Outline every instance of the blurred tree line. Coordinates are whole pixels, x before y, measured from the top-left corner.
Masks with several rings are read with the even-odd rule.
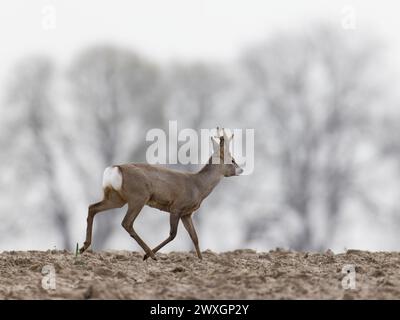
[[[400,166],[398,160],[400,145],[396,140],[396,132],[400,119],[392,111],[378,112],[388,91],[376,75],[384,73],[380,46],[375,40],[326,26],[315,26],[302,32],[279,35],[244,51],[236,61],[224,64],[200,62],[162,66],[130,50],[107,45],[90,47],[77,55],[65,70],[57,67],[50,57],[42,56],[27,57],[11,70],[1,111],[0,146],[0,207],[2,247],[12,248],[13,238],[23,238],[30,246],[30,239],[39,233],[56,235],[55,246],[70,249],[85,236],[86,206],[101,198],[101,176],[105,167],[112,164],[145,161],[147,129],[156,128],[167,129],[168,120],[177,120],[180,128],[213,128],[217,126],[255,129],[255,169],[252,175],[223,181],[206,202],[196,217],[203,249],[209,247],[217,251],[228,247],[252,247],[264,249],[282,246],[299,250],[325,250],[335,244],[349,229],[343,227],[349,217],[354,216],[358,219],[389,219],[398,224],[398,204],[387,199],[396,190]],[[113,213],[107,212],[95,217],[94,249],[107,248],[107,244],[120,223]],[[142,232],[144,238],[158,238],[160,222],[155,221]],[[179,170],[197,170],[199,166],[178,166]]]

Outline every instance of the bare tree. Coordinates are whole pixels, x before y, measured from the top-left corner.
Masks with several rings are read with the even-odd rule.
[[[372,79],[368,73],[375,64],[376,50],[369,42],[355,44],[338,32],[326,27],[322,27],[305,36],[282,36],[248,52],[244,59],[244,64],[252,81],[257,105],[264,108],[266,125],[263,131],[275,141],[274,161],[280,173],[282,203],[298,214],[302,222],[302,230],[291,246],[295,249],[320,249],[327,246],[332,241],[339,218],[349,198],[356,199],[363,190],[356,183],[361,168],[358,163],[360,147],[368,143],[368,129],[372,120],[370,109],[374,102],[376,91],[366,79]],[[322,220],[324,227],[319,239],[316,235]]]
[[[195,63],[186,65],[175,65],[169,70],[168,79],[169,86],[168,87],[169,94],[166,112],[168,118],[178,120],[184,126],[197,130],[206,126],[213,128],[216,121],[223,121],[224,119],[217,117],[222,115],[217,113],[222,110],[221,98],[229,87],[229,81],[222,66],[216,65],[209,65],[202,63]]]
[[[41,199],[43,209],[54,222],[55,226],[62,238],[62,246],[67,249],[72,247],[69,230],[69,216],[64,194],[60,187],[58,176],[58,168],[57,147],[61,141],[58,126],[60,120],[53,103],[51,93],[54,89],[53,80],[54,68],[49,58],[42,56],[34,56],[21,61],[12,72],[11,83],[7,98],[8,105],[14,107],[14,117],[8,128],[9,141],[14,141],[14,157],[13,164],[15,171],[20,190],[26,190],[27,185],[31,188],[39,183],[43,183],[45,187],[45,193]]]
[[[70,140],[69,156],[74,158],[72,161],[80,175],[80,179],[87,194],[88,204],[100,196],[95,194],[93,186],[97,186],[104,168],[113,163],[119,163],[144,160],[145,130],[158,125],[164,121],[160,103],[163,95],[160,75],[157,67],[130,51],[109,46],[99,46],[88,49],[79,55],[72,65],[70,71],[70,83],[76,114],[75,140]],[[105,215],[98,218],[95,247],[99,248],[105,245],[115,222],[111,215]]]

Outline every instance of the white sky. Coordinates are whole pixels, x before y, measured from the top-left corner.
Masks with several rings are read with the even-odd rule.
[[[81,0],[0,0],[0,7],[1,71],[8,67],[9,62],[27,53],[45,52],[61,59],[69,57],[80,48],[101,41],[109,41],[131,47],[162,60],[173,58],[181,59],[202,58],[211,58],[222,59],[234,57],[241,48],[278,30],[295,28],[313,20],[332,20],[341,27],[343,6],[349,5],[354,7],[357,19],[357,30],[378,29],[378,33],[387,37],[390,42],[399,42],[400,19],[398,17],[398,2],[385,0],[336,1],[322,0],[302,0],[298,1],[286,0],[267,1],[257,0]],[[42,10],[47,4],[56,7],[56,28],[47,32],[42,27]]]
[[[8,73],[18,59],[29,54],[44,53],[51,56],[63,66],[80,50],[96,43],[111,43],[135,49],[162,62],[173,60],[211,59],[222,61],[236,57],[246,46],[283,30],[295,30],[307,25],[313,21],[331,21],[341,28],[344,6],[352,6],[356,14],[356,29],[348,32],[371,32],[380,36],[390,45],[386,52],[390,60],[400,67],[397,58],[400,52],[400,21],[398,14],[399,3],[393,0],[351,0],[347,1],[311,0],[152,0],[0,0],[0,88],[4,88]],[[46,31],[42,26],[44,18],[43,9],[50,5],[56,9],[56,28]],[[5,91],[0,90],[0,98]]]

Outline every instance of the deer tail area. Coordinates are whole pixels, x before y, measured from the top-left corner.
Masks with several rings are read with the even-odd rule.
[[[104,190],[107,188],[111,188],[117,191],[121,190],[122,187],[123,177],[119,167],[117,166],[112,166],[106,168],[103,174],[103,181],[102,185]]]

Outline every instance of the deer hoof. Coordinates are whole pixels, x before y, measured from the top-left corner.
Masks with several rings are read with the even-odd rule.
[[[147,260],[149,257],[150,256],[146,253],[143,258],[143,261]],[[154,260],[157,261],[157,259],[154,254],[150,257]]]
[[[84,253],[89,247],[91,245],[88,245],[84,243],[83,247],[80,248],[79,251],[80,254]]]

